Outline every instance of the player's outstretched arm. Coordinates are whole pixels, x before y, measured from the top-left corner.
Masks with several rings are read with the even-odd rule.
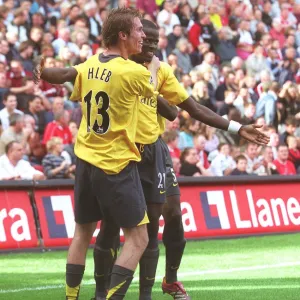
[[[37,85],[41,78],[42,79],[50,83],[55,84],[62,84],[66,82],[75,82],[76,77],[77,75],[77,71],[76,69],[71,67],[69,68],[44,68],[45,58],[41,56],[37,58],[36,58],[34,62],[34,68],[33,73],[34,77],[34,81]]]
[[[229,121],[225,119],[206,107],[198,103],[190,97],[187,100],[178,105],[181,108],[185,110],[189,113],[191,117],[200,121],[212,127],[235,133],[237,133],[248,141],[256,143],[260,145],[267,145],[269,142],[269,137],[264,134],[256,129],[263,127],[258,125],[242,125],[238,123],[233,121]]]
[[[169,105],[169,103],[163,97],[159,96],[157,98],[157,110],[159,114],[170,121],[174,121],[176,118],[178,114],[178,111],[176,106]]]

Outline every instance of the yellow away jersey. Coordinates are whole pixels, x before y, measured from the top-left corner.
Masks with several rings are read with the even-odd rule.
[[[150,97],[153,95],[153,86],[150,82],[151,78],[150,72],[146,68],[131,61],[115,55],[107,56],[102,54],[93,56],[83,63],[74,67],[78,73],[75,83],[73,92],[71,96],[71,100],[82,101],[82,118],[75,145],[75,154],[80,158],[101,169],[108,174],[116,174],[126,167],[130,161],[140,161],[141,157],[135,143],[136,130],[138,113],[139,101],[139,97],[143,95]]]
[[[180,84],[175,76],[171,67],[167,63],[161,62],[160,64],[160,68],[158,72],[158,90],[161,95],[168,101],[170,105],[177,105],[187,100],[189,96],[187,92],[184,87]],[[160,129],[159,135],[165,131],[165,118],[158,114],[157,117],[157,121],[159,125]]]
[[[158,97],[154,96],[149,98],[143,97],[140,98],[140,105],[139,110],[138,123],[136,135],[136,142],[143,144],[150,144],[155,142],[160,134],[164,132],[165,126],[165,119],[157,113],[157,98]],[[171,67],[167,63],[161,62],[160,67],[157,74],[157,82],[158,80],[157,91],[172,105],[176,105],[181,103],[186,100],[189,96],[186,91],[176,78]]]

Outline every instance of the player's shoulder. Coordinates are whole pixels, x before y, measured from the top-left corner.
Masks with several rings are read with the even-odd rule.
[[[163,74],[167,74],[172,73],[173,75],[173,71],[171,67],[168,63],[164,62],[160,62],[160,66],[159,71],[163,73]]]

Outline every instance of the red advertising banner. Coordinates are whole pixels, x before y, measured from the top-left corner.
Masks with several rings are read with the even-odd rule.
[[[75,224],[74,219],[74,205],[73,190],[67,189],[55,189],[35,190],[35,198],[39,216],[43,240],[45,247],[50,247],[69,246],[74,235]],[[96,229],[92,242],[93,244],[100,229]]]
[[[185,186],[181,187],[181,205],[183,216],[183,222],[186,238],[193,238],[235,236],[246,235],[291,232],[300,231],[300,189],[297,183],[264,183],[260,184],[217,185],[197,186]]]
[[[1,190],[0,193],[0,249],[7,249],[30,248],[37,247],[39,243],[37,238],[35,221],[32,208],[29,197],[27,191],[23,191]]]
[[[279,183],[275,184],[264,183],[258,184],[218,185],[196,186],[181,186],[181,204],[183,224],[186,238],[191,239],[248,235],[290,232],[300,231],[300,190],[297,183]],[[74,232],[73,191],[67,188],[66,190],[38,190],[35,194],[45,247],[68,246],[73,236]],[[159,231],[161,236],[165,222],[161,218]],[[95,230],[94,238],[98,234],[99,230]]]

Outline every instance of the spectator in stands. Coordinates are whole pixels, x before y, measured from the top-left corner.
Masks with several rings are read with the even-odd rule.
[[[0,157],[0,180],[44,180],[45,178],[44,174],[34,168],[26,161],[22,158],[24,154],[23,150],[23,146],[20,142],[12,141],[6,145],[5,150],[5,154]]]
[[[218,35],[215,44],[215,51],[219,58],[220,58],[220,64],[229,63],[235,56],[236,58],[237,54],[236,47],[240,37],[238,34],[234,36],[232,36],[228,27],[223,27],[219,29]]]
[[[189,55],[188,42],[188,40],[184,38],[181,38],[177,41],[176,48],[173,52],[177,57],[178,61],[177,60],[178,66],[183,72],[183,74],[187,74],[191,71],[193,67],[192,66],[191,59]]]
[[[71,42],[70,41],[70,29],[68,28],[61,28],[58,32],[58,37],[57,39],[53,41],[52,45],[54,48],[56,56],[57,55],[58,55],[61,48],[64,47],[68,47],[73,54],[78,55],[79,53],[79,49],[77,45]]]
[[[85,14],[88,20],[89,24],[89,36],[90,40],[94,43],[101,41],[101,26],[99,22],[96,18],[97,10],[97,6],[96,2],[91,1],[87,3],[86,3],[84,7]]]
[[[280,48],[283,48],[285,43],[285,37],[283,31],[282,25],[279,20],[274,19],[272,23],[272,29],[270,30],[270,34],[273,40],[277,40],[279,42]]]
[[[237,56],[235,57],[231,60],[231,66],[234,72],[235,71],[236,71],[240,69],[243,69],[244,63],[243,59],[241,59],[241,58]]]
[[[263,5],[262,20],[269,28],[272,26],[272,19],[271,15],[272,5],[270,1],[265,1]]]
[[[0,155],[3,155],[5,152],[5,148],[10,142],[15,141],[19,142],[22,146],[24,148],[25,154],[28,154],[29,150],[28,140],[30,135],[33,131],[27,128],[24,128],[24,116],[22,115],[14,113],[10,115],[9,120],[9,124],[10,124],[9,128],[8,128],[2,132],[0,139]]]
[[[12,60],[10,64],[10,70],[7,74],[8,79],[11,81],[11,86],[14,87],[19,87],[23,86],[23,79],[26,77],[30,77],[31,75],[31,73],[25,71],[23,67],[21,62],[16,60]]]
[[[233,104],[236,98],[236,94],[235,92],[231,90],[227,90],[226,92],[225,90],[225,100],[224,102],[219,109],[218,112],[221,116],[228,118],[228,117],[230,110],[234,109],[235,108],[234,104]]]
[[[44,158],[42,162],[43,168],[47,178],[49,179],[72,178],[74,178],[75,165],[70,165],[66,159],[62,155],[63,149],[64,147],[62,138],[57,137],[53,137],[48,140],[46,145],[48,153]]]
[[[271,175],[278,174],[276,167],[273,163],[274,158],[273,153],[272,147],[268,147],[270,146],[264,148],[263,150],[262,159],[262,167],[261,172],[257,175]],[[277,151],[276,152],[277,154]]]
[[[219,82],[219,70],[215,63],[215,59],[216,59],[215,55],[213,52],[209,52],[204,55],[204,59],[201,65],[200,65],[195,68],[202,73],[204,73],[207,68],[211,68],[212,74],[212,78],[211,76],[210,82],[213,86],[214,90],[216,90],[218,86]]]
[[[231,71],[227,73],[225,78],[225,82],[221,84],[217,87],[216,94],[216,100],[217,102],[226,100],[225,99],[225,92],[228,91],[236,91],[237,89],[236,85],[235,84],[235,73]]]
[[[68,124],[70,120],[69,112],[65,110],[61,110],[63,111],[59,111],[54,114],[54,121],[50,122],[46,127],[43,139],[43,143],[46,145],[49,140],[53,137],[58,137],[62,138],[64,146],[65,145],[72,144],[72,135],[68,126]]]
[[[33,69],[33,64],[32,60],[33,52],[33,46],[30,41],[26,41],[22,43],[21,43],[18,50],[19,52],[19,59],[21,63],[23,66],[25,72],[31,73]]]
[[[298,91],[297,85],[289,81],[283,85],[283,86],[279,94],[278,102],[277,107],[277,112],[279,120],[278,121],[279,124],[284,124],[286,119],[289,117],[295,116],[298,121],[300,117],[300,94]]]
[[[297,138],[293,136],[289,136],[287,139],[287,142],[289,150],[289,155],[288,160],[292,162],[293,163],[298,174],[300,173],[300,151],[297,146]]]
[[[246,157],[248,162],[247,165],[247,173],[252,174],[258,174],[263,173],[262,163],[262,159],[259,157],[258,152],[258,147],[256,144],[252,143],[248,143],[246,147],[245,157]]]
[[[242,117],[244,117],[244,112],[246,105],[252,103],[248,90],[247,86],[245,85],[240,88],[240,89],[237,97],[233,103],[233,104],[239,111]]]
[[[244,117],[243,115],[241,124],[247,125],[255,123],[255,121],[254,117],[256,112],[256,108],[254,104],[253,103],[249,103],[245,105],[244,110]]]
[[[178,17],[174,12],[174,2],[171,0],[165,0],[163,6],[163,10],[160,11],[157,16],[157,22],[159,26],[165,28],[165,32],[167,36],[168,35],[173,32],[173,27],[176,25],[180,25],[180,21]]]
[[[183,37],[182,28],[180,24],[176,24],[178,25],[174,25],[172,33],[171,33],[167,36],[168,40],[168,45],[172,48],[170,49],[175,49],[176,45],[178,40]]]
[[[8,24],[7,25],[7,31],[9,32],[18,34],[20,43],[27,40],[28,39],[27,34],[27,29],[25,25],[27,20],[27,16],[22,8],[19,8],[14,11],[14,17],[12,22]]]
[[[211,109],[211,110],[215,110],[215,106],[212,100],[209,96],[209,92],[208,85],[205,80],[200,80],[194,84],[192,92],[192,95],[195,100],[202,105],[207,107]]]
[[[181,176],[180,175],[181,164],[180,159],[176,158],[177,157],[172,157],[173,169],[176,176],[177,177]]]
[[[256,105],[256,118],[258,118],[262,116],[264,116],[267,125],[272,125],[275,123],[276,119],[276,103],[278,98],[278,94],[280,90],[279,84],[276,82],[271,82],[269,83],[264,83],[263,88],[263,92],[264,92],[259,99]]]
[[[248,58],[249,56],[253,51],[253,46],[254,42],[251,35],[250,30],[250,22],[245,19],[241,21],[238,32],[240,36],[239,41],[237,45],[237,53],[240,58],[244,59],[244,60]]]
[[[296,130],[297,122],[297,121],[294,116],[290,116],[290,117],[286,119],[285,124],[285,130],[280,136],[280,144],[286,144],[287,146],[287,138],[290,136],[294,136]]]
[[[158,48],[155,54],[160,60],[166,62],[168,61],[168,57],[171,53],[173,49],[171,47],[168,43],[168,40],[166,36],[160,36],[159,39],[158,44]]]
[[[25,113],[31,115],[35,120],[36,124],[35,131],[37,131],[42,137],[43,135],[45,130],[46,124],[46,114],[44,110],[42,105],[43,103],[42,99],[40,96],[36,96],[28,101],[28,111],[27,109]]]
[[[234,160],[230,154],[230,146],[227,144],[220,143],[218,147],[219,152],[216,157],[212,160],[210,168],[211,173],[215,176],[221,176],[225,175],[225,176],[230,174],[236,166],[236,164]]]
[[[181,151],[182,150],[187,147],[193,148],[194,146],[194,137],[198,130],[199,130],[199,126],[200,122],[194,119],[190,118],[185,122],[184,129],[184,131],[181,131],[179,135],[179,140],[178,147]]]
[[[166,131],[163,136],[164,141],[165,141],[168,146],[168,147],[171,157],[175,157],[180,158],[180,154],[181,152],[179,148],[178,147],[178,140],[179,136],[177,131],[173,130],[169,130],[171,131]]]
[[[33,27],[30,29],[29,40],[33,46],[34,50],[34,55],[40,55],[41,53],[42,44],[43,40],[43,32],[42,28],[38,27]]]
[[[278,155],[277,159],[274,160],[273,163],[276,167],[277,171],[280,175],[294,175],[296,174],[296,170],[294,164],[290,161],[288,160],[289,154],[288,146],[286,144],[282,144],[278,146]]]
[[[46,150],[45,146],[41,142],[41,138],[40,134],[36,131],[34,130],[36,126],[36,123],[34,118],[30,115],[25,115],[24,118],[24,128],[27,128],[31,133],[29,136],[28,141],[29,151],[27,155],[28,155],[29,160],[32,164],[36,164],[41,165],[42,160],[43,158],[46,154]]]
[[[195,137],[195,149],[196,149],[198,154],[199,160],[205,169],[209,169],[210,165],[208,159],[208,157],[205,151],[205,149],[206,139],[204,135],[199,135]]]
[[[268,69],[267,59],[264,57],[263,52],[263,48],[261,45],[257,45],[255,48],[253,53],[247,58],[246,63],[247,74],[250,76],[253,76],[258,82],[259,78],[259,75],[261,71]]]
[[[249,175],[246,170],[247,168],[247,159],[244,155],[240,155],[235,158],[236,164],[236,168],[232,170],[232,172],[228,175]]]
[[[11,93],[8,93],[4,95],[3,103],[5,107],[0,111],[0,119],[3,131],[9,128],[9,118],[13,113],[23,115],[23,112],[17,109],[16,110],[17,104],[17,99],[15,95]]]
[[[183,176],[211,176],[211,172],[203,167],[202,163],[199,159],[196,149],[190,147],[186,147],[181,154],[181,162],[180,175]]]

